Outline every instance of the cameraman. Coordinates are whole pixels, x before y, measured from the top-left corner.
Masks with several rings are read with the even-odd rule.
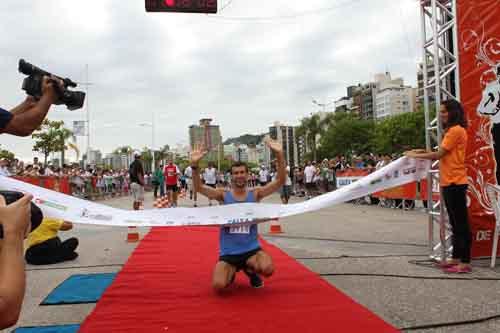
[[[0,133],[6,133],[23,137],[28,136],[41,125],[47,114],[51,105],[55,103],[58,99],[57,93],[51,81],[49,81],[49,77],[45,76],[43,79],[42,88],[42,96],[37,102],[33,97],[29,96],[21,104],[9,111],[0,108]],[[63,85],[62,81],[53,77],[61,86]]]
[[[25,195],[20,199],[12,203],[7,206],[4,197],[0,195],[0,223],[3,228],[3,239],[0,239],[0,329],[6,328],[12,326],[17,322],[20,313],[25,291],[25,266],[23,252],[23,241],[30,228],[31,211],[30,208],[31,195]]]

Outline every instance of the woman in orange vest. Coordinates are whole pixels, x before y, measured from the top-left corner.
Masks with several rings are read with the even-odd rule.
[[[454,100],[448,100],[441,103],[440,117],[444,130],[444,136],[438,151],[436,152],[428,152],[421,150],[415,150],[404,153],[407,157],[434,160],[440,159],[440,183],[453,234],[452,238],[453,252],[451,260],[441,261],[441,267],[448,273],[469,273],[472,271],[470,266],[471,256],[471,233],[468,219],[468,215],[466,201],[466,193],[468,184],[467,177],[467,172],[465,164],[465,158],[467,142],[467,134],[466,130],[467,124],[466,117],[462,105],[458,102]]]

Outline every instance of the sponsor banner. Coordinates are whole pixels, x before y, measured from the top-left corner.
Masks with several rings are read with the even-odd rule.
[[[468,208],[473,235],[472,256],[491,256],[492,239],[490,236],[495,224],[494,212],[486,190],[488,184],[500,184],[500,171],[499,167],[500,157],[500,19],[500,8],[498,0],[457,0],[459,61],[460,69],[460,88],[461,101],[466,111],[468,122],[468,145],[466,153],[466,162],[468,170],[469,185],[468,198]]]
[[[287,205],[256,203],[248,203],[196,208],[155,209],[139,211],[123,210],[84,200],[36,186],[0,175],[0,189],[18,191],[33,194],[34,200],[40,207],[46,216],[64,219],[75,223],[99,225],[126,226],[175,226],[198,225],[242,225],[259,223],[273,219],[310,212],[358,198],[385,189],[416,181],[425,177],[430,167],[430,162],[403,157],[385,167],[333,192],[328,193],[300,203]],[[387,178],[388,173],[393,176]]]
[[[373,194],[374,197],[392,199],[417,200],[417,182],[413,182],[408,184],[384,190]]]
[[[337,188],[340,188],[349,185],[362,178],[370,173],[370,171],[362,169],[358,169],[350,168],[345,170],[339,171],[336,172],[336,182]]]
[[[427,179],[424,179],[420,181],[420,196],[421,200],[428,200],[427,185]],[[435,201],[436,202],[440,200],[440,192],[439,183],[435,182],[433,182],[432,197],[434,202]]]

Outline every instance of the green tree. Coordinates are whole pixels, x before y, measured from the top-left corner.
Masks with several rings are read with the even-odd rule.
[[[404,113],[391,117],[387,118],[377,124],[376,127],[374,139],[374,144],[375,150],[379,153],[400,153],[413,148],[420,148],[425,147],[425,126],[424,111],[419,111],[417,112]]]
[[[131,146],[121,146],[123,147],[119,147],[114,150],[113,153],[118,154],[128,154],[132,153],[133,149]]]
[[[15,154],[5,149],[0,149],[0,159],[6,159],[10,161],[14,160],[15,158]]]
[[[65,152],[69,147],[69,143],[67,146],[67,141],[70,137],[75,143],[76,139],[76,138],[73,132],[70,130],[64,127],[63,128],[64,124],[64,121],[54,122],[53,123],[57,133],[54,151],[60,151],[61,153],[61,167],[64,163],[65,157]]]
[[[373,148],[373,135],[375,125],[373,121],[359,119],[356,115],[348,113],[337,113],[330,120],[331,122],[329,127],[323,132],[320,142],[320,153],[321,158],[330,158],[337,155],[342,154],[350,156],[353,153],[358,153],[371,152]]]
[[[44,156],[44,163],[46,166],[48,157],[51,152],[56,152],[62,150],[61,143],[62,139],[60,138],[64,137],[65,128],[63,127],[64,123],[63,121],[52,121],[45,119],[37,130],[32,134],[32,138],[35,139],[35,143],[33,147],[33,151],[41,152]]]
[[[317,158],[317,136],[323,132],[323,127],[321,123],[319,114],[315,114],[310,117],[301,118],[301,122],[297,129],[297,138],[304,137],[307,147],[312,151],[312,157],[315,161]]]

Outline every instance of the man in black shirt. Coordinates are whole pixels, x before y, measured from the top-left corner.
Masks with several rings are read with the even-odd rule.
[[[130,186],[132,194],[134,198],[133,207],[134,210],[139,210],[142,205],[144,201],[144,171],[143,166],[141,160],[141,155],[138,153],[134,153],[134,160],[131,164],[129,169],[130,181]]]

